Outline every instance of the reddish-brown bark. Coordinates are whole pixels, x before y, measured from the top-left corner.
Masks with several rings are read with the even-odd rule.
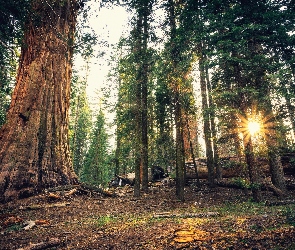
[[[48,3],[40,0],[32,2],[33,15],[29,18],[26,29],[24,39],[16,82],[16,86],[13,93],[12,100],[7,116],[7,123],[1,128],[0,135],[0,200],[4,201],[32,195],[44,188],[77,182],[77,178],[73,170],[70,157],[68,139],[68,113],[69,107],[72,51],[77,11],[77,5],[76,0],[62,0]]]

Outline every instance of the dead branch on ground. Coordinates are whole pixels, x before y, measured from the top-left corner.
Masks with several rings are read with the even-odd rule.
[[[214,217],[219,216],[219,213],[217,212],[198,213],[191,213],[179,214],[175,214],[167,212],[168,213],[163,212],[165,213],[158,213],[153,215],[153,218],[201,218]]]
[[[108,191],[98,187],[83,183],[78,184],[80,185],[70,185],[60,186],[52,188],[47,189],[46,191],[49,192],[62,192],[69,191],[63,195],[68,196],[70,196],[79,192],[82,193],[91,195],[100,194],[109,197],[113,197],[116,195]]]

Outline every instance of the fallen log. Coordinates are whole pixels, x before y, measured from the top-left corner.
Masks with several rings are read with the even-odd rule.
[[[23,248],[16,249],[19,250],[39,250],[46,249],[59,246],[61,243],[61,241],[57,238],[53,238],[49,239],[45,242],[35,243],[37,244],[31,244]]]
[[[87,194],[96,194],[98,193],[108,197],[114,197],[115,195],[115,194],[101,188],[87,184],[83,183],[78,184],[80,185],[70,185],[60,186],[52,188],[47,189],[46,191],[49,192],[62,192],[69,191],[63,195],[68,196],[75,194],[79,192]]]
[[[112,197],[113,197],[116,195],[113,193],[98,187],[89,185],[87,184],[81,183],[80,186],[80,190],[88,191],[96,193],[99,193],[105,196]]]
[[[194,213],[176,214],[167,212],[163,212],[163,213],[154,214],[153,217],[154,218],[199,218],[214,217],[219,216],[219,213],[217,212],[198,213]]]
[[[241,189],[251,189],[251,187],[250,183],[243,179],[229,179],[225,180],[222,180],[217,183],[218,186],[223,187]],[[265,179],[260,183],[261,190],[265,190],[270,191],[276,196],[278,197],[282,197],[285,196],[285,193],[280,189],[273,185],[269,180]]]

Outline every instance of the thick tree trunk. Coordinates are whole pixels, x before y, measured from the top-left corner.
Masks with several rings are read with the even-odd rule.
[[[7,115],[7,121],[0,131],[0,200],[5,201],[32,195],[44,188],[67,184],[77,183],[77,178],[73,170],[70,155],[68,137],[68,113],[69,107],[72,51],[77,9],[77,4],[75,0],[60,0],[51,5],[46,4],[42,1],[34,1],[32,8],[33,18],[27,23],[15,89],[13,93],[11,105]]]

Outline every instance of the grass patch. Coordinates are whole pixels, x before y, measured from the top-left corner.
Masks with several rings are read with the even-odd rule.
[[[101,216],[95,219],[94,219],[93,223],[98,227],[104,227],[110,224],[113,224],[117,222],[118,221],[118,217],[116,217],[109,215],[103,215],[105,216]]]
[[[64,222],[64,225],[68,227],[79,227],[86,228],[91,227],[91,228],[95,227],[100,228],[104,227],[108,227],[113,224],[117,223],[120,219],[116,216],[108,215],[103,215],[101,216],[94,216],[83,218],[79,220],[75,219],[71,221],[68,221]]]
[[[220,213],[221,216],[226,216],[230,215],[233,216],[252,215],[257,215],[266,213],[268,209],[269,208],[265,206],[264,203],[256,203],[249,201],[245,202],[234,203],[226,202],[223,206],[217,207],[216,206],[216,211]]]

